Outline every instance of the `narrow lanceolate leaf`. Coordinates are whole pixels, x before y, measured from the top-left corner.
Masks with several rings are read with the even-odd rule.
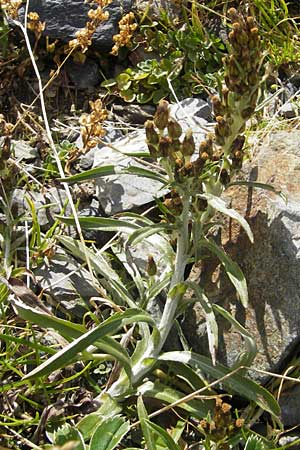
[[[232,283],[235,287],[242,303],[245,308],[247,307],[248,303],[248,293],[246,280],[243,273],[237,263],[236,263],[218,246],[211,240],[204,239],[199,242],[199,245],[206,248],[218,257],[224,267],[227,274]]]
[[[167,179],[163,176],[154,171],[152,171],[136,166],[132,166],[125,168],[120,167],[112,165],[108,165],[94,168],[86,171],[79,174],[74,175],[67,178],[60,178],[59,181],[63,182],[72,183],[76,183],[87,180],[100,178],[106,176],[117,175],[128,174],[151,179],[160,182],[164,185],[168,183]]]
[[[145,419],[145,423],[148,428],[153,431],[164,441],[165,445],[168,450],[180,450],[180,448],[175,442],[172,437],[168,434],[168,432],[158,425],[154,423],[153,423],[149,420]]]
[[[160,356],[158,360],[165,361],[174,361],[189,365],[195,369],[212,377],[217,380],[227,375],[229,376],[222,381],[222,386],[231,391],[236,393],[245,398],[256,403],[259,407],[273,415],[278,417],[280,414],[280,408],[274,397],[264,388],[253,381],[238,373],[232,373],[232,369],[219,364],[213,365],[209,358],[192,352],[184,351],[166,352]]]
[[[242,215],[240,214],[235,210],[231,208],[228,208],[224,200],[211,194],[208,193],[200,195],[200,197],[206,199],[209,205],[216,210],[236,220],[242,227],[245,231],[250,241],[253,243],[254,237],[253,239],[253,234],[249,225]]]
[[[131,232],[131,231],[139,228],[138,226],[132,223],[123,220],[107,218],[99,217],[87,217],[79,216],[78,219],[80,224],[83,229],[91,229],[107,231],[112,232]],[[75,226],[75,219],[72,217],[56,216],[60,221],[66,224]]]
[[[117,273],[109,264],[106,260],[104,255],[100,253],[94,254],[96,253],[88,248],[84,248],[81,242],[77,240],[67,236],[59,236],[58,238],[61,243],[71,252],[71,254],[84,261],[85,259],[85,252],[87,253],[92,267],[96,274],[103,276],[103,280],[100,280],[104,286],[111,294],[114,298],[117,295],[121,300],[123,304],[127,303],[131,307],[136,307],[136,303],[131,297],[128,291]]]
[[[76,324],[66,320],[40,312],[26,305],[19,301],[15,300],[14,304],[17,310],[19,316],[23,319],[36,324],[44,328],[51,328],[57,331],[66,338],[77,338],[87,331],[82,325]]]
[[[166,403],[171,404],[183,398],[185,394],[162,383],[157,382],[153,383],[148,381],[141,385],[138,389],[138,393],[140,393],[144,398],[148,397],[157,399]],[[201,419],[207,415],[209,411],[213,409],[214,405],[214,402],[197,400],[192,400],[186,403],[181,403],[178,407],[188,412],[193,416]]]
[[[59,242],[63,244],[74,256],[84,261],[85,259],[85,251],[86,251],[91,262],[93,268],[97,274],[102,276],[108,280],[119,280],[119,276],[113,269],[108,262],[103,254],[99,253],[95,254],[93,251],[88,248],[84,248],[83,244],[79,241],[69,236],[58,236]]]
[[[200,286],[193,282],[187,282],[187,285],[193,289],[195,294],[196,299],[201,305],[203,309],[205,314],[207,334],[208,338],[209,348],[213,363],[214,365],[216,362],[216,353],[218,346],[218,327],[215,316],[213,308],[211,303],[200,287]]]
[[[234,369],[240,366],[251,366],[252,363],[257,353],[257,347],[255,341],[252,336],[233,316],[225,309],[219,305],[213,304],[213,309],[223,316],[234,328],[238,332],[242,335],[246,346],[246,351],[241,353],[238,358],[238,359],[232,367]]]
[[[143,434],[147,448],[147,450],[157,450],[156,448],[155,441],[153,433],[151,429],[146,421],[148,418],[148,414],[143,401],[142,396],[139,396],[137,402],[137,410],[139,419],[141,423],[141,426]]]
[[[112,450],[116,448],[121,441],[124,436],[126,435],[130,428],[129,422],[124,420],[124,418],[117,416],[107,419],[98,426],[92,436],[89,448],[91,450]]]
[[[28,379],[48,375],[58,368],[64,367],[71,362],[72,362],[75,356],[97,341],[110,334],[115,333],[124,326],[137,322],[146,322],[153,323],[153,319],[145,312],[137,309],[129,309],[122,313],[117,313],[95,328],[87,332],[69,344],[35,369],[23,378]]]
[[[153,234],[160,233],[166,231],[171,230],[175,227],[169,224],[154,224],[150,226],[146,226],[134,231],[129,237],[127,241],[127,245],[132,245],[136,244],[153,235]]]
[[[236,181],[230,182],[226,187],[226,189],[230,187],[235,185],[240,186],[245,186],[249,188],[258,188],[270,191],[278,195],[286,202],[287,202],[287,198],[285,194],[281,191],[277,189],[273,186],[269,184],[258,182],[252,181],[248,181],[238,180]]]

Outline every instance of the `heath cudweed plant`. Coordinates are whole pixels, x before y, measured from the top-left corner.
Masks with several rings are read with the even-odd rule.
[[[214,399],[219,396],[211,389],[221,382],[223,391],[234,392],[276,417],[281,412],[272,394],[245,376],[245,366],[250,366],[256,354],[256,347],[250,334],[221,306],[212,304],[204,290],[186,276],[186,269],[189,264],[199,261],[210,252],[218,257],[234,286],[243,305],[247,305],[247,288],[245,279],[240,269],[210,236],[210,230],[216,223],[215,212],[221,212],[239,221],[252,241],[252,234],[248,224],[238,213],[227,207],[221,196],[232,176],[242,166],[245,125],[254,111],[260,82],[261,46],[257,28],[252,17],[243,18],[234,8],[228,11],[233,30],[229,33],[229,54],[224,61],[226,75],[223,91],[212,99],[216,121],[215,129],[197,149],[192,130],[183,132],[181,125],[170,114],[168,101],[161,100],[153,119],[145,124],[146,136],[149,152],[148,157],[129,167],[103,166],[59,180],[65,183],[74,183],[103,176],[123,174],[149,178],[160,182],[170,192],[164,200],[156,199],[161,221],[154,222],[143,214],[124,213],[114,217],[58,217],[61,222],[72,225],[78,220],[82,227],[117,232],[116,236],[105,245],[110,254],[87,247],[83,241],[69,236],[57,237],[66,250],[80,259],[89,261],[91,270],[98,279],[100,313],[88,312],[81,325],[57,318],[23,304],[21,300],[13,299],[19,316],[44,328],[45,323],[63,336],[63,348],[25,375],[22,381],[47,376],[79,360],[92,365],[94,381],[101,363],[114,359],[114,365],[108,380],[96,386],[98,394],[93,403],[97,410],[83,417],[77,424],[65,427],[66,437],[62,440],[62,431],[53,434],[54,445],[76,440],[80,448],[87,448],[85,442],[89,441],[89,449],[94,450],[104,443],[112,450],[117,447],[125,435],[140,424],[147,449],[167,448],[179,450],[178,440],[190,418],[195,422],[207,449],[230,449],[231,434],[239,434],[237,442],[247,440],[247,429],[243,434],[239,431],[244,422],[232,418],[230,404]],[[208,341],[212,359],[189,351],[164,352],[164,346],[172,328],[191,301],[198,301],[206,318]],[[244,338],[246,349],[236,362],[234,368],[228,368],[216,362],[218,331],[215,314],[222,314]],[[88,149],[102,134],[102,121],[105,117],[101,101],[91,102],[92,112],[81,120],[84,144]],[[175,408],[180,408],[181,431],[171,436],[166,430],[150,420],[151,416]],[[145,270],[136,267],[130,251],[136,244],[147,240],[152,246],[157,245],[161,254],[159,261],[149,254]],[[163,297],[162,315],[154,320],[147,308],[150,303],[159,301]],[[89,44],[94,25],[90,25],[82,36],[81,45],[84,51]],[[167,405],[148,416],[147,408],[153,405]],[[98,2],[99,14],[102,9],[104,2]],[[122,265],[122,274],[114,268]],[[112,256],[116,265],[110,264]],[[174,381],[170,383],[170,372]]]

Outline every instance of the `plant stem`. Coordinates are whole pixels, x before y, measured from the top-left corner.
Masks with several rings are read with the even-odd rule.
[[[147,350],[142,357],[132,368],[132,384],[138,383],[154,366],[164,344],[174,323],[178,306],[183,294],[180,288],[174,295],[174,291],[184,280],[184,273],[188,258],[189,238],[188,228],[189,222],[190,196],[186,191],[182,196],[183,210],[181,216],[181,220],[178,229],[177,249],[174,266],[174,272],[171,281],[163,313],[157,329],[152,333]],[[126,378],[124,373],[110,388],[107,392],[113,399],[125,394],[126,386]],[[157,330],[159,331],[159,339],[157,339]],[[151,360],[154,362],[149,362]]]

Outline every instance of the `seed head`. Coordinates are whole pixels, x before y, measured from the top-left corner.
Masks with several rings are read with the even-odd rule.
[[[158,104],[156,112],[154,116],[154,123],[159,130],[162,130],[166,128],[168,124],[169,118],[169,104],[166,100],[162,99]]]

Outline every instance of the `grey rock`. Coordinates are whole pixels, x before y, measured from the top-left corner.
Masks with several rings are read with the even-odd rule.
[[[87,58],[83,64],[81,64],[69,59],[66,64],[65,69],[72,82],[77,89],[87,89],[92,88],[99,84],[101,80],[100,72],[98,64],[94,61],[88,58]]]
[[[233,208],[246,216],[254,235],[254,245],[248,239],[237,224],[233,222],[229,230],[228,222],[224,220],[224,228],[222,232],[221,241],[225,249],[240,266],[248,283],[249,305],[246,311],[236,299],[236,293],[227,277],[222,271],[219,275],[215,268],[219,265],[217,261],[206,262],[199,276],[201,284],[205,285],[207,294],[211,301],[218,302],[229,310],[246,328],[250,332],[258,347],[258,353],[253,363],[253,368],[274,372],[281,369],[291,355],[300,339],[300,236],[299,232],[300,208],[299,172],[300,168],[300,132],[296,130],[291,132],[282,131],[273,133],[256,151],[253,160],[244,167],[243,178],[264,183],[270,183],[285,193],[289,199],[287,204],[277,195],[269,191],[258,189],[249,190],[244,187],[232,187],[227,190],[226,198],[231,200]],[[228,323],[220,319],[219,361],[231,366],[244,347],[242,337],[229,327]],[[189,343],[200,352],[207,353],[207,341],[195,333],[203,322],[203,314],[199,304],[197,309],[195,305],[184,327]],[[252,377],[262,380],[264,376],[251,370]],[[212,274],[216,278],[212,282]]]
[[[128,105],[113,105],[113,112],[126,124],[144,124],[146,120],[151,119],[155,112],[156,108],[152,105],[143,105],[132,104]]]
[[[40,267],[34,271],[37,281],[46,294],[50,296],[49,301],[54,308],[61,306],[73,316],[80,317],[86,312],[87,308],[86,302],[88,302],[91,297],[99,295],[93,285],[91,276],[89,272],[81,266],[82,265],[69,255],[60,250],[50,259],[49,264],[45,263]]]
[[[51,187],[44,193],[33,191],[26,191],[16,188],[13,193],[11,206],[14,217],[19,217],[23,215],[31,217],[30,209],[25,197],[28,197],[34,204],[39,224],[42,229],[47,229],[55,220],[54,216],[61,213],[61,209],[65,203],[67,198],[64,190]],[[70,207],[67,206],[65,213],[70,215]]]
[[[282,101],[286,101],[290,99],[291,97],[295,95],[298,89],[297,88],[295,84],[291,82],[286,82],[288,83],[285,83],[283,87],[284,87],[284,91],[282,96],[281,97]]]
[[[131,209],[148,203],[152,201],[162,188],[162,184],[157,181],[125,174],[121,174],[107,177],[102,177],[96,180],[99,201],[106,215],[112,215],[118,212]],[[123,154],[127,152],[136,152],[147,151],[144,130],[140,130],[140,132],[132,133],[127,137],[113,143],[113,149],[109,147],[102,147],[95,153],[94,168],[105,165],[115,165],[121,168],[125,168],[134,165],[142,168],[142,164]]]
[[[93,165],[96,151],[105,146],[105,143],[112,143],[117,140],[122,138],[124,136],[122,130],[117,128],[117,126],[115,125],[106,124],[104,127],[105,131],[105,135],[102,138],[103,144],[99,144],[95,147],[82,156],[81,156],[79,164],[81,170],[86,170],[90,169]],[[76,141],[76,145],[78,148],[82,148],[82,139],[80,135]]]
[[[281,106],[280,111],[280,113],[283,117],[287,119],[291,119],[297,116],[298,114],[297,108],[295,104],[291,102],[286,102]]]
[[[279,404],[281,408],[281,417],[283,425],[287,427],[292,427],[300,424],[300,385],[295,385],[294,387],[290,388],[286,391],[282,392],[279,399]]]
[[[45,21],[46,25],[44,34],[54,39],[60,39],[65,42],[75,38],[75,33],[84,27],[88,19],[87,14],[92,5],[87,4],[81,0],[30,0],[29,11],[34,11],[39,14],[41,21]],[[98,28],[93,36],[93,45],[100,50],[110,50],[113,44],[112,36],[118,33],[118,22],[122,16],[131,10],[132,4],[132,0],[123,0],[120,2],[115,0],[104,9],[109,12],[109,17],[108,21],[104,21]],[[24,18],[24,6],[20,8],[20,18],[22,22]]]
[[[174,20],[174,19],[178,17],[181,10],[177,5],[176,7],[175,2],[171,2],[168,0],[153,0],[150,2],[147,0],[135,0],[134,4],[134,8],[141,14],[145,13],[145,11],[148,11],[148,15],[153,19],[160,19],[161,15],[161,9],[165,10],[170,18]]]
[[[25,162],[33,161],[37,159],[39,159],[39,154],[36,148],[35,148],[30,145],[25,141],[19,140],[21,141],[12,140],[13,149],[14,153],[15,156],[18,161],[27,161]]]
[[[211,120],[212,109],[210,105],[205,100],[198,98],[187,98],[176,104],[172,105],[171,110],[171,114],[178,120],[186,122],[193,130],[195,126],[202,126],[206,123],[202,120]]]

